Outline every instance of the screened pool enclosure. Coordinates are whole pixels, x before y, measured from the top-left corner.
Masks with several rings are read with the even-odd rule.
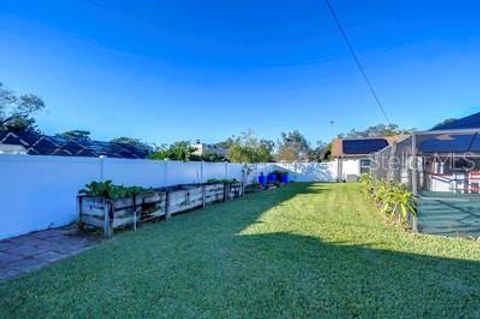
[[[415,132],[411,135],[390,146],[385,148],[371,156],[371,174],[378,179],[386,179],[405,184],[407,188],[417,195],[424,191],[453,193],[460,194],[480,194],[480,129],[464,129],[462,130],[428,131],[422,132]]]
[[[415,195],[419,197],[418,216],[418,229],[423,232],[448,235],[459,235],[480,236],[480,129],[475,128],[461,129],[435,130],[420,132],[414,132],[410,135],[372,155],[371,160],[371,174],[377,179],[392,180],[405,185]]]

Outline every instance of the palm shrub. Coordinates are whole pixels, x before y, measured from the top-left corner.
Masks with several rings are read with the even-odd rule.
[[[375,182],[376,180],[369,174],[367,174],[365,173],[361,175],[359,179],[359,183],[363,186],[362,187],[363,192],[367,195],[372,195],[374,191],[375,186]]]
[[[374,179],[370,174],[362,174],[359,181],[365,194],[372,198],[381,209],[381,212],[388,215],[393,218],[396,218],[402,225],[406,225],[409,217],[409,215],[416,216],[416,199],[411,192],[408,191],[404,185],[391,181]]]

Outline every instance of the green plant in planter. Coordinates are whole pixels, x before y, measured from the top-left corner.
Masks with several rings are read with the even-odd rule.
[[[234,178],[232,179],[220,179],[212,178],[207,180],[207,183],[217,183],[230,184],[239,182]]]
[[[253,182],[248,186],[255,189],[258,189],[260,186],[261,185],[257,182]]]
[[[114,191],[113,190],[114,186],[111,180],[106,180],[108,181],[100,182],[94,181],[89,184],[85,185],[85,188],[80,190],[78,194],[83,194],[92,196],[108,198],[112,198],[111,197]]]
[[[150,188],[149,189],[137,186],[126,187],[122,185],[116,185],[110,180],[100,182],[94,181],[86,185],[85,188],[79,191],[79,194],[83,194],[92,196],[101,197],[108,199],[117,199],[131,197],[141,195],[153,194],[154,190]]]

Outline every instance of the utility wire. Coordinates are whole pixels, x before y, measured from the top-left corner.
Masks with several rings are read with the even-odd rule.
[[[329,0],[325,0],[327,6],[346,44],[353,58],[369,89],[369,90],[376,102],[387,122],[387,124],[390,124],[390,119],[386,112],[384,107],[381,102],[366,73],[357,55],[354,50],[352,45],[333,8]]]

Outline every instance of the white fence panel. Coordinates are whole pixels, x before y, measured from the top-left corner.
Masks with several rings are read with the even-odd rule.
[[[244,165],[239,163],[232,163],[227,165],[227,177],[228,179],[232,179],[234,178],[239,181],[243,181],[243,177]]]
[[[201,182],[201,162],[191,162],[171,161],[167,161],[167,184],[170,185],[184,184],[199,183]]]
[[[168,165],[167,161],[149,160],[116,159],[115,159],[105,158],[103,161],[103,176],[102,180],[112,180],[115,184],[136,185],[146,187],[159,187],[168,186],[167,165]]]
[[[99,158],[93,158],[14,155],[0,155],[0,238],[4,238],[22,234],[54,226],[63,225],[72,221],[76,216],[76,204],[75,195],[86,183],[100,179]]]
[[[258,163],[254,164],[249,164],[246,173],[246,184],[250,184],[254,182],[258,182],[258,176],[262,173],[266,176],[268,173],[274,170],[273,165],[272,163]]]
[[[232,164],[222,163],[218,163],[204,162],[203,165],[203,182],[205,182],[210,179],[221,179],[226,178],[227,170],[227,165],[231,165]]]
[[[282,169],[287,170],[290,174],[292,180],[299,182],[333,182],[337,180],[336,166],[334,162],[320,163],[311,163],[305,162],[303,163],[275,163],[274,166],[278,169]]]
[[[226,178],[235,178],[242,181],[244,172],[248,173],[245,177],[247,183],[255,182],[262,171],[266,175],[271,171],[281,168],[288,170],[292,181],[332,181],[336,179],[335,165],[331,163],[305,163],[287,164],[269,163],[249,164],[247,169],[241,164],[163,161],[50,156],[7,155],[2,153],[0,160],[0,239],[50,227],[63,225],[76,219],[76,194],[84,185],[92,181],[111,179],[115,184],[138,185],[146,187],[157,187],[204,182],[211,178],[221,179]]]

